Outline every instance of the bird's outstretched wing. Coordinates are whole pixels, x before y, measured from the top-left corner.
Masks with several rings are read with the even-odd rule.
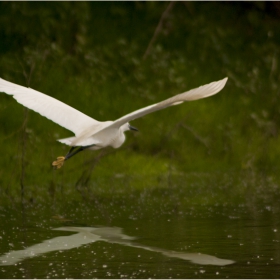
[[[150,113],[172,106],[180,104],[186,101],[191,101],[200,99],[208,97],[213,95],[217,93],[222,90],[226,83],[228,78],[221,79],[222,80],[205,85],[199,87],[180,94],[174,96],[156,104],[140,109],[124,116],[116,120],[112,123],[111,127],[119,127],[124,124],[133,120],[141,117]]]
[[[4,92],[7,94],[12,95],[17,102],[51,120],[54,122],[78,135],[86,128],[90,126],[93,127],[101,122],[97,121],[77,110],[56,99],[35,90],[12,83],[0,78],[0,92]]]
[[[151,105],[135,111],[120,118],[114,121],[114,122],[103,129],[97,132],[93,132],[90,126],[83,132],[73,141],[72,145],[75,145],[91,136],[93,136],[99,133],[104,132],[107,130],[118,128],[124,124],[133,120],[139,118],[148,114],[171,106],[180,104],[186,101],[191,101],[211,96],[217,93],[222,90],[226,83],[228,78],[221,79],[222,80],[210,83],[188,91],[174,96],[170,98],[156,104]]]

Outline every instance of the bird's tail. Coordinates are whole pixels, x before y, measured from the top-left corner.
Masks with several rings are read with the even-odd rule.
[[[68,138],[59,139],[56,141],[60,141],[58,142],[65,144],[69,146],[71,146],[72,141],[77,137],[70,137]]]

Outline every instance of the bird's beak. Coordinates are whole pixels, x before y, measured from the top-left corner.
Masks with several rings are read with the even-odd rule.
[[[138,131],[138,129],[137,128],[130,125],[129,126],[130,131],[131,130]]]

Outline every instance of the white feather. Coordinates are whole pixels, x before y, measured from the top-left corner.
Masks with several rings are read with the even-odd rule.
[[[79,111],[71,107],[60,101],[42,93],[35,90],[18,85],[7,81],[0,78],[0,92],[4,92],[7,94],[12,95],[17,102],[47,118],[78,135],[86,128],[90,126],[94,128],[95,125],[99,125],[100,123]]]
[[[174,96],[159,103],[142,108],[113,121],[100,122],[61,102],[53,98],[35,90],[18,85],[4,80],[0,78],[0,92],[4,92],[12,96],[21,104],[35,111],[63,127],[73,132],[77,136],[58,140],[60,142],[70,146],[84,146],[97,145],[92,149],[104,148],[102,147],[110,146],[117,148],[121,146],[125,140],[124,132],[130,128],[128,122],[148,114],[171,106],[180,104],[186,101],[191,101],[211,96],[223,89],[227,81],[227,78],[202,86]]]
[[[159,103],[142,108],[124,116],[114,121],[111,125],[107,126],[107,125],[101,130],[99,132],[95,131],[92,133],[94,126],[86,128],[72,143],[71,146],[79,145],[86,139],[90,137],[98,143],[100,138],[104,138],[104,135],[109,135],[114,128],[120,129],[124,124],[153,112],[167,108],[167,107],[180,104],[186,101],[191,101],[211,96],[217,93],[222,90],[226,83],[228,78],[221,79],[222,80],[208,84],[174,96]]]

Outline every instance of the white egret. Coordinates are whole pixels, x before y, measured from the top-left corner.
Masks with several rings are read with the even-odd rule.
[[[52,163],[53,168],[61,168],[66,160],[81,151],[87,149],[95,150],[110,146],[114,148],[118,148],[125,142],[125,136],[124,132],[128,130],[138,130],[130,125],[129,122],[148,114],[168,107],[174,105],[180,104],[186,101],[192,101],[214,95],[224,88],[227,78],[202,86],[174,96],[156,104],[151,105],[135,111],[120,118],[114,121],[110,121],[100,122],[65,104],[49,96],[35,90],[12,83],[0,78],[0,91],[13,96],[19,103],[49,119],[63,127],[73,132],[75,136],[57,140],[71,147],[70,151],[64,156],[57,157],[57,160]]]

